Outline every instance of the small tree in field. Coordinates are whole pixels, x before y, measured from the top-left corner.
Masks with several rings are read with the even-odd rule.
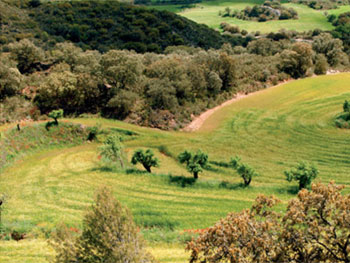
[[[77,237],[72,236],[71,232],[64,226],[60,226],[50,242],[56,251],[56,256],[54,262],[58,263],[79,262],[91,263],[100,262],[112,263],[117,262],[150,263],[148,262],[155,262],[151,255],[145,250],[143,241],[139,236],[137,228],[128,209],[124,207],[114,198],[112,192],[107,188],[103,188],[98,191],[95,200],[95,204],[93,204],[85,216],[83,223],[83,229],[81,234]]]
[[[313,165],[311,165],[305,162],[301,162],[296,165],[296,167],[284,172],[285,175],[288,182],[289,181],[290,182],[294,180],[299,182],[299,190],[303,189],[304,188],[308,188],[311,184],[312,180],[316,178],[318,174],[319,173],[317,168]]]
[[[141,163],[146,170],[147,172],[151,173],[151,167],[158,167],[159,165],[159,160],[155,157],[154,156],[154,152],[153,154],[152,150],[148,149],[144,152],[142,149],[139,149],[135,151],[132,157],[131,163],[134,165],[138,164],[136,163]]]
[[[121,167],[124,168],[123,153],[123,146],[121,141],[121,137],[117,135],[112,135],[107,138],[102,147],[100,147],[102,157],[113,162],[119,162]]]
[[[253,177],[258,176],[258,174],[252,167],[247,164],[241,162],[241,160],[237,155],[236,157],[231,159],[230,163],[231,165],[237,172],[242,178],[244,182],[244,186],[249,186],[251,182]]]
[[[208,161],[208,155],[199,150],[196,154],[194,154],[186,150],[186,151],[183,152],[179,154],[178,159],[181,163],[185,163],[188,171],[193,174],[195,179],[198,179],[198,174],[204,170],[201,168],[204,168]]]
[[[49,117],[54,119],[54,124],[57,125],[58,125],[58,119],[63,117],[64,112],[63,109],[58,109],[60,110],[54,110],[49,113],[48,116]]]

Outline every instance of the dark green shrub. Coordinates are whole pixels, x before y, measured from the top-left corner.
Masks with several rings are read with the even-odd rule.
[[[335,123],[336,127],[341,128],[349,129],[350,127],[350,105],[348,101],[346,99],[343,105],[343,112],[339,114],[338,115],[335,120]]]
[[[97,139],[97,135],[101,133],[101,125],[99,124],[95,124],[97,125],[88,128],[89,133],[88,136],[87,140],[90,141],[98,140]]]

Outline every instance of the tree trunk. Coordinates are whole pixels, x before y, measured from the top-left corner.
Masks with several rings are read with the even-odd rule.
[[[20,131],[21,130],[20,125],[21,124],[17,124],[17,130]]]
[[[145,169],[146,169],[148,173],[151,173],[151,167],[144,165],[143,165]]]
[[[198,179],[198,172],[194,172],[193,175],[194,173],[194,178],[197,179]]]
[[[123,159],[119,157],[120,158],[118,158],[122,169],[123,168],[124,170],[124,164]]]
[[[249,185],[251,182],[251,178],[246,179],[248,178],[244,178],[244,180],[245,186],[249,186]]]
[[[58,121],[57,118],[54,118],[54,121],[55,125],[58,125]]]

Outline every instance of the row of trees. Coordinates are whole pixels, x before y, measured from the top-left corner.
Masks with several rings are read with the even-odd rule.
[[[312,180],[316,178],[318,174],[318,169],[314,166],[304,162],[299,162],[296,167],[284,172],[287,180],[290,181],[298,181],[299,185],[299,190],[310,187]],[[207,154],[199,150],[195,153],[186,150],[179,154],[177,158],[181,164],[185,164],[187,169],[193,176],[195,180],[197,180],[200,172],[204,169],[208,168],[209,159]],[[105,140],[104,145],[100,148],[101,152],[100,153],[104,160],[111,161],[114,163],[119,163],[121,168],[125,168],[124,160],[125,158],[123,150],[122,138],[117,135],[111,135]],[[240,157],[236,156],[227,164],[219,163],[226,167],[233,168],[243,180],[245,187],[249,186],[253,178],[260,175],[249,165],[242,162]],[[132,154],[131,163],[134,165],[140,163],[148,173],[151,173],[151,167],[159,167],[159,159],[155,157],[153,151],[149,149],[145,150],[139,149]]]

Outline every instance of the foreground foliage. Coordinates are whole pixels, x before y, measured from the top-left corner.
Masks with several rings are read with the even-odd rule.
[[[230,214],[208,230],[201,234],[199,238],[189,243],[187,248],[192,252],[190,262],[225,262],[238,263],[257,262],[261,263],[274,262],[302,262],[306,263],[333,262],[350,262],[350,213],[349,209],[350,203],[350,195],[343,196],[340,192],[344,187],[331,183],[327,186],[319,183],[312,186],[312,192],[305,189],[300,191],[297,198],[290,201],[287,210],[284,214],[274,212],[273,208],[280,202],[274,197],[268,197],[260,195],[250,210]]]
[[[113,196],[110,190],[104,187],[98,191],[95,200],[95,204],[93,204],[85,216],[84,220],[83,231],[78,237],[74,237],[64,225],[61,226],[53,237],[50,243],[55,248],[56,252],[55,263],[77,262],[84,262],[88,263],[103,262],[109,263],[120,262],[127,262],[142,263],[153,262],[152,256],[145,250],[143,241],[138,234],[137,228],[128,209],[122,206]]]

